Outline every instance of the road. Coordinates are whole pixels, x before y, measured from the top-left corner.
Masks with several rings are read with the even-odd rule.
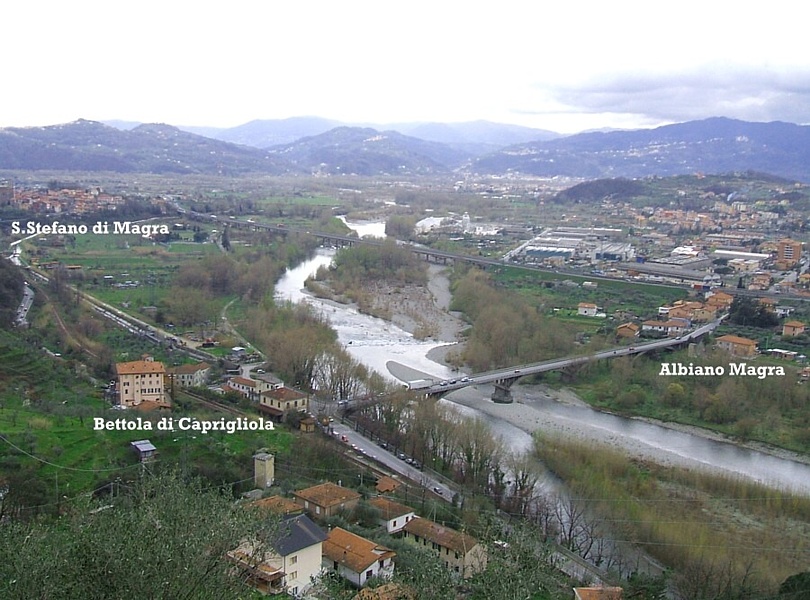
[[[409,464],[402,458],[397,457],[393,452],[379,446],[353,429],[352,427],[335,419],[330,425],[334,438],[339,442],[346,436],[345,446],[349,449],[354,449],[360,459],[381,465],[387,470],[397,473],[406,478],[433,492],[446,502],[452,502],[456,492],[438,478]],[[314,413],[319,414],[318,403],[313,401],[311,409]]]

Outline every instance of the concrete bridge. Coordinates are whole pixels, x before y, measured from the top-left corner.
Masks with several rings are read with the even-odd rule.
[[[409,385],[411,389],[427,396],[440,396],[451,391],[478,384],[493,384],[495,388],[491,400],[500,403],[512,403],[511,387],[520,377],[553,371],[559,371],[601,360],[642,354],[655,351],[680,347],[696,342],[716,329],[723,322],[721,318],[676,338],[670,338],[641,343],[632,346],[606,350],[587,355],[574,356],[500,369],[442,381],[430,382],[421,379],[417,386]]]

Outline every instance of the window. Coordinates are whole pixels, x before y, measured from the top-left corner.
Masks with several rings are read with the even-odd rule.
[[[394,520],[393,523],[393,525],[391,526],[396,527],[397,525],[397,520]]]
[[[297,559],[298,559],[297,555],[295,555],[290,557],[290,565],[294,565],[297,564]]]
[[[367,579],[373,577],[373,570],[368,570],[366,573],[366,577]]]
[[[338,561],[334,561],[333,564],[333,568],[336,572],[338,569],[339,565]]]
[[[289,579],[293,580],[297,579],[297,571],[294,571],[289,574]]]

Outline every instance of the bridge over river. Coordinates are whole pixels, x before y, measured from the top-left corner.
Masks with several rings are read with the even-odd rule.
[[[591,354],[566,357],[479,373],[455,379],[437,381],[428,379],[414,380],[408,383],[409,389],[417,390],[427,396],[440,396],[451,391],[478,384],[493,384],[495,389],[491,400],[501,403],[511,403],[512,399],[510,388],[520,377],[553,371],[563,370],[592,362],[596,360],[611,359],[684,346],[696,342],[716,329],[722,321],[722,317],[679,337],[652,341],[631,346],[605,350]]]

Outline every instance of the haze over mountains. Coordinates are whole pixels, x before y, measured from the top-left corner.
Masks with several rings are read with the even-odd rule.
[[[723,118],[713,118],[641,130],[582,133],[565,137],[548,131],[487,122],[401,124],[370,127],[350,126],[318,117],[300,117],[291,119],[254,121],[229,129],[179,128],[168,125],[113,122],[116,126],[83,120],[56,126],[0,129],[0,169],[222,174],[354,174],[367,176],[472,173],[491,175],[564,176],[588,178],[666,176],[679,174],[757,171],[810,183],[810,127],[781,122],[755,123]]]

